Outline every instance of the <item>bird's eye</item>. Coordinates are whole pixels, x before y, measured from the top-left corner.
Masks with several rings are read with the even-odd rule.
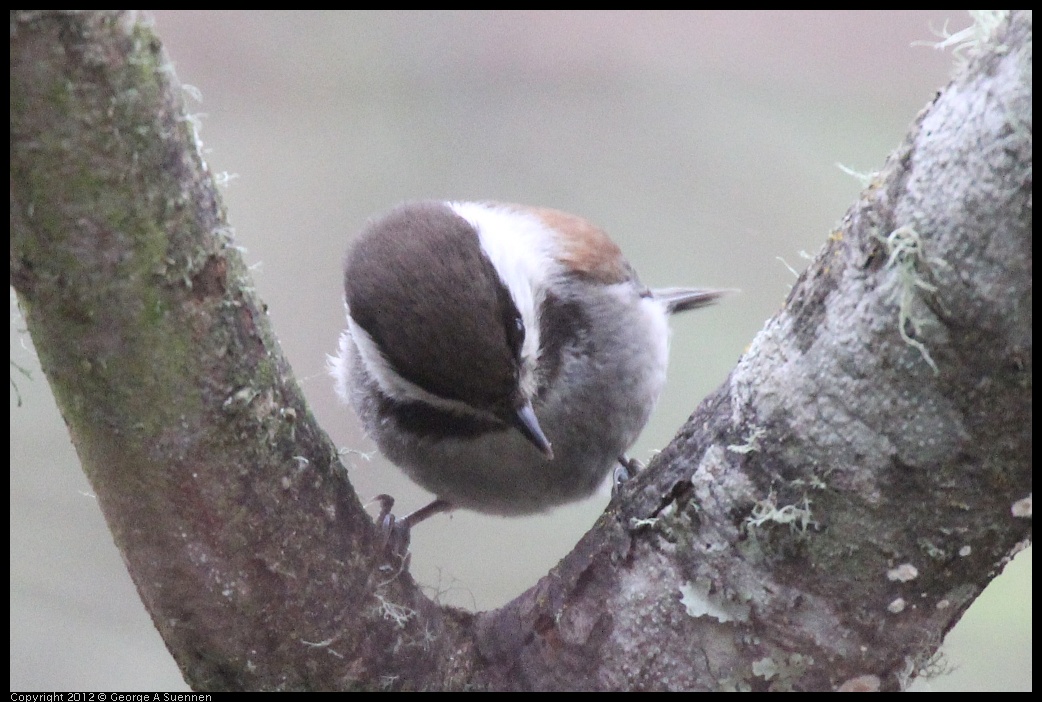
[[[525,338],[525,326],[522,318],[519,314],[514,316],[512,320],[508,323],[507,330],[508,342],[515,353],[519,352]]]

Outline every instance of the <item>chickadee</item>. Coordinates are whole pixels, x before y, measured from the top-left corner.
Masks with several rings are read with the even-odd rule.
[[[643,286],[615,243],[599,228],[577,216],[550,209],[497,203],[424,201],[404,204],[367,224],[345,258],[346,331],[341,336],[338,357],[329,359],[338,394],[353,406],[369,435],[392,462],[439,499],[404,519],[405,527],[438,512],[460,507],[503,516],[535,513],[591,495],[640,434],[664,385],[668,350],[668,314],[709,305],[726,291],[694,288],[649,289]]]

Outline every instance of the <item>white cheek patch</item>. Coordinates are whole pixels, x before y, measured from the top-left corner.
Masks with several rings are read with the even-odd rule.
[[[348,314],[348,329],[346,333],[349,337],[348,343],[353,342],[357,349],[362,362],[384,394],[391,398],[407,397],[411,395],[408,381],[401,378],[391,367],[369,334],[354,322],[353,318]]]
[[[483,251],[495,268],[500,279],[510,293],[525,326],[525,337],[521,352],[522,361],[521,388],[529,398],[536,392],[534,372],[540,346],[538,310],[545,298],[550,278],[561,273],[554,254],[554,235],[539,219],[526,213],[503,206],[469,202],[446,202],[447,206],[473,226],[477,232]]]
[[[352,369],[350,345],[354,344],[365,370],[375,381],[384,395],[400,402],[423,402],[435,407],[449,411],[487,418],[492,416],[477,410],[462,402],[442,397],[429,392],[401,376],[389,363],[377,344],[365,330],[355,323],[349,312],[347,316],[348,328],[341,336],[339,357],[330,359],[330,372],[334,375],[337,394],[346,401],[350,395],[350,378],[353,372],[361,372],[363,369]]]
[[[386,396],[405,399],[409,397],[408,389],[404,386],[410,385],[392,370],[370,336],[354,322],[348,310],[347,319],[348,328],[339,336],[338,356],[327,356],[327,368],[335,381],[335,392],[345,404],[350,402],[352,377],[357,373],[367,372],[375,381]],[[353,348],[357,349],[359,358],[352,353]],[[363,368],[355,367],[360,363]]]

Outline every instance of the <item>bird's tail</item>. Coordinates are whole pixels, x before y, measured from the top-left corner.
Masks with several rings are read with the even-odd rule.
[[[667,312],[671,314],[704,307],[714,303],[722,296],[738,292],[734,289],[711,289],[681,288],[663,288],[651,290],[653,297],[665,303]]]

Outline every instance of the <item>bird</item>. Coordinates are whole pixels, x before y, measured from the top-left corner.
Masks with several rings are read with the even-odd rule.
[[[604,230],[581,217],[553,209],[495,202],[409,201],[367,222],[344,257],[344,294],[348,324],[329,363],[337,394],[356,412],[365,431],[383,454],[437,499],[397,521],[390,513],[394,498],[381,495],[383,527],[405,531],[434,514],[459,508],[508,517],[537,513],[590,496],[621,461],[646,424],[665,383],[669,340],[668,316],[712,304],[729,290],[701,288],[648,289]]]

